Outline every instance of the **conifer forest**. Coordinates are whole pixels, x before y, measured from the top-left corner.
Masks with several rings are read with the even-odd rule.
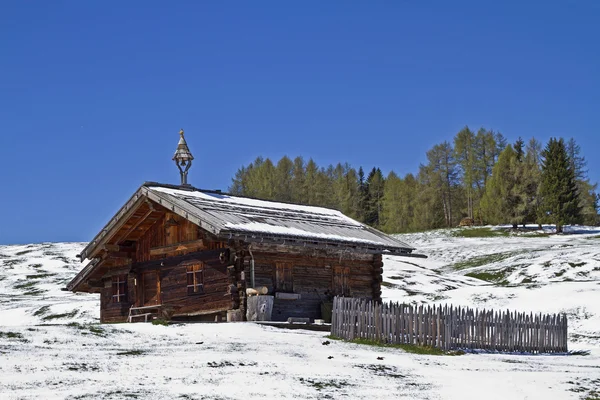
[[[320,166],[312,159],[283,157],[275,163],[268,158],[259,157],[253,162],[238,169],[228,191],[232,194],[279,201],[334,208],[353,218],[389,233],[398,233],[457,226],[462,222],[475,225],[492,224],[510,224],[515,228],[524,224],[555,224],[559,233],[566,224],[598,225],[600,221],[598,209],[600,197],[595,183],[591,183],[588,177],[585,157],[574,139],[552,138],[544,145],[534,138],[509,143],[501,133],[482,128],[475,132],[465,126],[453,139],[433,146],[426,154],[427,163],[419,165],[418,171],[401,176],[392,171],[385,176],[377,165],[367,170],[341,162],[336,165]]]

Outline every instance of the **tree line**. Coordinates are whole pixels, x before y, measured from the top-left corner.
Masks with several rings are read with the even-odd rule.
[[[409,173],[402,177],[392,171],[385,177],[379,167],[374,167],[366,174],[361,166],[357,170],[346,163],[321,167],[312,159],[282,157],[275,165],[269,158],[259,157],[253,162],[238,169],[229,189],[229,193],[265,199],[334,208],[353,218],[387,232],[396,233],[457,226],[463,220],[479,224],[511,224],[515,227],[528,223],[555,223],[559,232],[565,224],[580,224],[595,225],[600,224],[597,185],[590,182],[581,149],[574,139],[551,138],[545,147],[534,137],[525,142],[521,137],[514,143],[509,143],[501,133],[481,128],[476,133],[466,127],[456,134],[452,142],[445,141],[432,147],[426,154],[427,162],[420,165],[417,174]]]

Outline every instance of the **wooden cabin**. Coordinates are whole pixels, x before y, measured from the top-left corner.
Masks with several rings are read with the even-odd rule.
[[[274,298],[272,320],[281,321],[294,317],[315,319],[321,317],[321,303],[329,301],[336,295],[381,300],[382,253],[412,256],[413,247],[331,209],[268,201],[228,195],[217,191],[200,190],[187,185],[187,171],[191,162],[190,158],[185,168],[180,168],[183,185],[168,185],[149,182],[143,184],[79,255],[80,259],[90,261],[67,286],[67,290],[100,294],[100,322],[126,322],[132,310],[159,310],[170,318],[225,320],[229,311],[245,318],[248,287],[265,287]],[[182,131],[181,139],[187,150]]]

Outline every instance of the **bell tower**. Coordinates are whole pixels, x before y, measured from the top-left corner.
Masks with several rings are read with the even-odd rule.
[[[193,157],[189,149],[184,137],[184,131],[182,128],[179,133],[180,137],[176,151],[173,158],[180,172],[181,182],[181,186],[192,186],[187,183],[187,175],[190,168],[192,164]]]

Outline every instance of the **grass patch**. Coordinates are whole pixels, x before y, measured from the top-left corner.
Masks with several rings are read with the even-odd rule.
[[[391,344],[383,343],[370,339],[366,339],[358,338],[347,342],[356,344],[387,348],[392,348],[401,349],[407,352],[407,353],[425,355],[461,355],[465,353],[461,351],[451,351],[447,352],[441,349],[436,348],[428,346],[423,346],[408,344]],[[326,337],[333,340],[344,340],[340,338],[332,335],[331,335]]]
[[[164,319],[158,318],[153,320],[152,321],[152,325],[157,325],[168,326],[170,322]]]
[[[375,375],[399,379],[408,377],[405,375],[401,374],[397,372],[396,368],[381,364],[371,364],[367,365],[363,364],[359,364],[354,366],[362,370],[366,369],[372,371]]]
[[[225,361],[221,362],[208,362],[207,365],[208,367],[215,368],[221,368],[225,367],[234,366],[234,364],[228,361]]]
[[[32,289],[34,290],[30,290],[23,293],[22,294],[26,296],[36,296],[46,292],[48,291],[46,290]]]
[[[463,228],[452,232],[452,236],[456,237],[471,238],[499,237],[509,237],[509,232],[505,230],[500,230],[488,228]]]
[[[126,351],[120,352],[115,355],[124,356],[135,356],[144,355],[146,352],[142,350],[128,350]]]
[[[15,253],[15,255],[20,256],[27,254],[32,252],[34,250],[25,250]]]
[[[329,388],[341,389],[342,388],[351,385],[347,381],[343,380],[330,380],[322,381],[310,379],[299,378],[299,381],[304,384],[310,386],[314,388],[318,391]]]
[[[474,257],[465,261],[459,262],[451,265],[451,268],[455,270],[461,270],[471,268],[478,267],[502,261],[514,256],[523,253],[518,251],[516,252],[494,253],[486,255]]]
[[[11,259],[7,260],[3,260],[3,263],[5,267],[10,267],[11,270],[13,266],[22,263],[26,260],[24,259]]]
[[[20,289],[18,290],[25,289],[29,289],[34,287],[37,283],[38,282],[23,282],[14,286],[14,289]]]
[[[50,306],[49,305],[45,305],[40,308],[33,313],[34,316],[41,316],[48,313]]]
[[[24,339],[22,334],[17,332],[1,332],[0,330],[0,338],[15,339],[19,340],[23,340]]]
[[[519,364],[523,364],[525,362],[521,361],[512,359],[504,359],[506,360],[502,360],[502,362],[509,363]]]
[[[42,274],[26,275],[27,280],[28,279],[40,279],[57,275],[58,274],[52,273],[40,273]]]
[[[564,270],[560,270],[562,271],[556,272],[554,273],[554,277],[561,277],[568,271]]]
[[[78,310],[73,310],[73,311],[69,313],[53,314],[48,315],[43,317],[42,320],[46,321],[50,320],[66,318],[71,318],[75,316],[78,312]]]
[[[507,286],[509,283],[506,278],[512,273],[512,269],[503,270],[492,272],[487,272],[483,271],[479,272],[471,272],[464,275],[477,279],[493,283],[499,286]]]
[[[569,262],[568,264],[573,268],[575,268],[583,266],[587,264],[586,262],[581,262],[577,263]]]
[[[75,322],[72,322],[66,325],[69,327],[72,327],[77,329],[83,331],[82,334],[88,334],[88,331],[89,332],[97,336],[104,337],[106,336],[106,332],[102,327],[98,325],[88,324],[86,325]]]

